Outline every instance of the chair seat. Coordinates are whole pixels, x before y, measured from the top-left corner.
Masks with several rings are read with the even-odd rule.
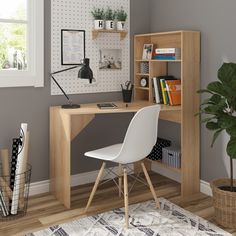
[[[122,145],[122,143],[118,144],[117,144],[105,147],[104,148],[98,149],[91,151],[85,153],[84,155],[90,157],[107,161],[112,161],[117,157],[120,152]]]

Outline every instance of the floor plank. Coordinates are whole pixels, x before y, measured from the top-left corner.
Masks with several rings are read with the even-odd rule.
[[[47,227],[51,225],[65,222],[80,218],[85,216],[84,209],[89,195],[92,188],[92,184],[85,185],[72,188],[72,206],[70,210],[68,210],[61,204],[50,194],[43,194],[31,197],[29,200],[27,215],[20,219],[4,222],[0,222],[0,236],[21,236],[29,232],[33,232]],[[180,185],[174,181],[154,173],[149,173],[158,196],[164,197],[174,203],[189,211],[206,219],[215,224],[214,217],[214,210],[212,206],[212,198],[201,193],[200,193],[183,200],[180,196]],[[86,215],[91,215],[97,213],[104,212],[117,207],[123,207],[123,197],[119,198],[117,189],[113,183],[107,183],[98,188],[97,192],[90,208]],[[152,199],[152,195],[147,187],[141,184],[136,184],[129,196],[129,204],[140,202]],[[236,229],[225,229],[235,235],[236,235]]]

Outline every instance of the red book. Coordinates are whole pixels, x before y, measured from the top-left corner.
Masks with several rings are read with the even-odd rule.
[[[181,103],[181,80],[179,79],[177,80],[168,80],[164,81],[166,82],[166,87],[168,94],[170,98],[170,104],[173,105],[180,105]]]

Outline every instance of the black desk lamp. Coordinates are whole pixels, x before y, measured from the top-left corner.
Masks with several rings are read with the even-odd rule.
[[[71,109],[80,108],[80,105],[76,104],[73,104],[72,100],[69,97],[57,81],[54,77],[53,75],[57,74],[70,70],[80,67],[82,65],[78,65],[69,68],[57,71],[50,74],[54,82],[56,83],[59,88],[63,93],[67,99],[68,100],[68,104],[65,104],[61,106],[64,109]],[[89,66],[89,58],[84,58],[82,66],[79,71],[78,74],[78,78],[83,79],[88,79],[90,84],[91,82],[92,84],[93,77],[93,73],[90,67]]]

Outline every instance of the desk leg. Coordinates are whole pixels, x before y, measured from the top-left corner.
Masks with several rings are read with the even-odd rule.
[[[50,191],[65,207],[70,208],[71,204],[71,189],[70,185],[71,175],[71,140],[77,136],[81,131],[84,128],[89,124],[94,117],[94,115],[75,115],[71,116],[62,112],[60,108],[52,107],[50,110]]]
[[[70,165],[71,142],[70,131],[71,127],[70,116],[62,114],[58,108],[51,108],[50,111],[50,190],[53,195],[63,204],[64,204],[66,208],[70,208],[70,172],[71,174]]]

